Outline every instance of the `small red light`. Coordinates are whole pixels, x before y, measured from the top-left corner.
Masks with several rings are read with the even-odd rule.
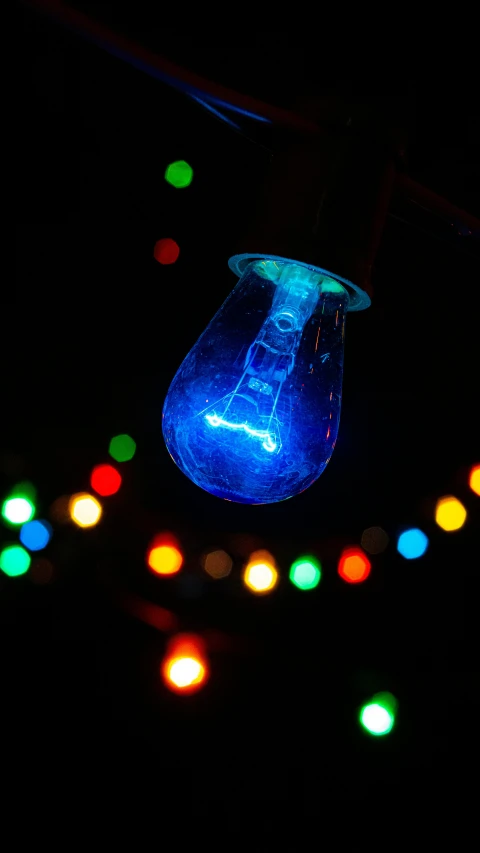
[[[119,472],[111,465],[99,465],[93,469],[90,480],[91,486],[93,490],[102,496],[109,496],[115,494],[119,489],[122,482],[122,478]]]
[[[362,549],[356,547],[352,547],[344,550],[341,555],[338,568],[338,572],[341,578],[349,583],[359,583],[364,581],[369,576],[371,569],[371,564],[368,558],[365,554]]]
[[[172,238],[162,238],[156,242],[154,249],[154,259],[163,265],[167,265],[175,263],[179,256],[180,249],[177,243]]]

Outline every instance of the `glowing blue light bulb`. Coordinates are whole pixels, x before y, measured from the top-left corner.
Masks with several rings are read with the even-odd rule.
[[[163,432],[168,451],[181,470],[197,485],[216,496],[233,501],[251,504],[270,503],[286,499],[306,489],[321,475],[335,447],[339,423],[342,385],[345,319],[349,298],[346,288],[329,276],[315,269],[285,261],[263,260],[250,262],[236,286],[181,365],[170,386],[163,409]]]

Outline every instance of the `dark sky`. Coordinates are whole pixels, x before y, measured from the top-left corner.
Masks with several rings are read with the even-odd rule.
[[[259,797],[282,798],[292,786],[314,801],[323,784],[308,781],[312,763],[324,762],[334,796],[354,796],[346,778],[374,786],[380,777],[393,786],[406,768],[437,774],[451,762],[461,770],[475,732],[459,724],[478,707],[477,661],[473,643],[478,595],[478,508],[466,487],[466,471],[479,457],[477,330],[479,258],[440,238],[434,221],[428,234],[389,216],[375,266],[372,308],[347,318],[342,424],[333,458],[319,481],[300,496],[276,506],[244,507],[221,501],[199,490],[172,464],[161,437],[161,405],[176,369],[236,281],[226,265],[245,229],[269,155],[252,129],[248,140],[163,85],[23,9],[18,29],[22,60],[17,72],[18,107],[14,124],[17,282],[4,284],[2,304],[2,495],[19,475],[36,483],[44,514],[55,497],[86,487],[91,466],[105,459],[110,436],[125,430],[136,438],[139,450],[102,526],[88,534],[59,529],[50,547],[57,578],[47,589],[4,580],[0,588],[2,633],[13,653],[9,662],[18,704],[17,748],[61,759],[65,737],[76,762],[87,754],[141,763],[145,751],[170,765],[228,780],[232,794]],[[409,174],[474,214],[480,214],[474,141],[478,123],[471,92],[431,91],[427,80],[410,80],[406,88],[415,96]],[[204,692],[187,701],[168,696],[157,678],[165,637],[123,614],[110,590],[119,584],[177,612],[183,629],[224,632],[212,654],[214,676]],[[240,45],[222,55],[131,22],[130,31],[173,55],[196,68],[250,93],[288,107],[295,93],[316,85],[308,60],[289,74],[274,50],[264,55],[252,44],[248,63]],[[203,583],[197,557],[213,545],[235,552],[238,533],[249,533],[276,555],[286,580],[272,598],[256,601],[243,592],[238,574],[216,585]],[[341,547],[359,543],[364,528],[381,524],[392,539],[387,552],[373,559],[372,577],[360,588],[346,588],[335,575]],[[143,556],[149,537],[163,527],[177,532],[188,555],[188,574],[160,588],[145,572]],[[376,689],[391,689],[401,701],[396,733],[380,744],[361,736],[355,722],[355,706]],[[325,575],[317,592],[305,597],[287,586],[286,572],[293,557],[313,550],[322,560]],[[441,534],[431,518],[435,499],[452,491],[468,503],[469,523],[456,535]],[[432,539],[424,559],[408,564],[395,552],[395,536],[404,525],[420,525]],[[190,188],[177,191],[164,182],[165,167],[173,160],[186,159],[195,171]],[[160,237],[174,237],[182,250],[177,264],[163,268],[153,260],[153,246]]]

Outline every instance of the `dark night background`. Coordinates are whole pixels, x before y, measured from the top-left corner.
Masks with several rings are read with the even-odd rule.
[[[465,773],[478,742],[478,499],[467,487],[468,467],[479,461],[478,384],[479,255],[459,242],[440,239],[435,221],[426,231],[389,216],[374,269],[372,308],[347,319],[343,404],[339,438],[332,460],[318,482],[299,497],[274,506],[246,507],[221,501],[199,490],[173,465],[161,437],[161,407],[174,372],[237,280],[226,266],[246,226],[268,159],[268,140],[251,127],[246,139],[180,94],[23,7],[18,8],[17,112],[14,119],[17,282],[2,289],[2,380],[1,497],[20,478],[36,484],[40,517],[57,497],[87,488],[92,466],[106,460],[110,436],[126,431],[137,440],[137,456],[122,466],[124,483],[118,495],[105,500],[102,524],[89,531],[57,526],[46,554],[56,568],[52,584],[36,587],[28,578],[0,578],[4,728],[15,751],[30,763],[42,758],[69,768],[88,760],[98,767],[159,766],[178,773],[207,799],[234,797],[281,799],[294,793],[304,808],[311,808],[320,792],[343,798],[367,796],[400,784],[467,787]],[[309,50],[287,64],[281,57],[290,37],[281,33],[266,46],[252,39],[246,51],[239,35],[227,51],[208,40],[201,47],[192,34],[161,30],[99,4],[82,4],[104,21],[215,80],[281,106],[320,86],[319,70]],[[479,119],[472,91],[414,78],[402,84],[414,98],[414,119],[407,159],[409,176],[479,217]],[[157,671],[165,649],[166,636],[130,616],[119,604],[120,588],[174,610],[181,629],[208,633],[212,676],[206,688],[193,697],[175,697],[163,687]],[[374,557],[371,578],[359,587],[344,585],[335,573],[338,555],[372,525],[381,525],[391,537],[387,551]],[[275,554],[283,576],[278,591],[256,601],[241,585],[242,535]],[[143,557],[151,535],[166,528],[178,534],[186,555],[186,570],[173,580],[162,581],[148,574]],[[399,700],[398,724],[391,736],[373,740],[359,730],[356,707],[377,690],[391,690]],[[287,583],[290,560],[310,551],[322,560],[324,578],[316,591],[304,595]],[[465,502],[469,515],[464,529],[446,534],[432,522],[435,499],[451,492]],[[395,552],[395,535],[406,525],[423,527],[431,543],[423,559],[407,562]],[[215,545],[236,556],[232,576],[216,583],[203,576],[198,555]],[[195,177],[189,189],[176,190],[164,181],[165,166],[181,158],[192,165]],[[182,250],[177,264],[161,267],[152,256],[156,240],[172,236]],[[329,90],[354,90],[351,79],[321,79]]]

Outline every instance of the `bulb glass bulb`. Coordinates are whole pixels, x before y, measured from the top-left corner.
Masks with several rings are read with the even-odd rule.
[[[194,483],[214,495],[232,501],[250,504],[270,503],[286,499],[306,489],[320,476],[332,455],[338,432],[342,386],[345,320],[349,299],[347,291],[340,283],[320,272],[291,262],[264,260],[251,262],[227,299],[181,365],[170,386],[163,409],[163,432],[168,451],[177,465]]]

